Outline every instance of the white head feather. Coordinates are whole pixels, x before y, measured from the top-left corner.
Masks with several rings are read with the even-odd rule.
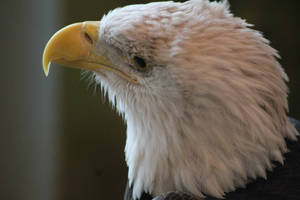
[[[266,177],[266,170],[272,170],[271,160],[283,162],[283,153],[287,151],[284,137],[295,139],[296,131],[288,120],[286,114],[287,108],[287,88],[284,80],[288,79],[277,60],[278,56],[276,51],[268,45],[268,41],[258,32],[249,28],[250,26],[243,20],[232,15],[226,2],[217,3],[204,0],[193,0],[184,3],[166,2],[153,3],[142,5],[134,5],[116,9],[107,14],[101,21],[99,44],[102,47],[97,50],[108,57],[113,63],[121,67],[128,73],[134,74],[141,85],[132,84],[112,73],[104,72],[96,75],[96,79],[107,92],[110,100],[124,116],[127,123],[126,159],[129,169],[128,179],[133,186],[133,195],[136,199],[144,191],[154,195],[173,190],[183,191],[202,197],[206,194],[216,197],[222,197],[225,193],[246,185],[249,178]],[[122,57],[128,52],[141,55],[151,66],[151,70],[145,74],[137,72],[127,66]]]

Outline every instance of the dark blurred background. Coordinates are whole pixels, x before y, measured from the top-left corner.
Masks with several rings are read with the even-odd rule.
[[[43,48],[52,34],[65,25],[79,21],[92,20],[99,20],[103,14],[114,8],[130,4],[148,2],[135,0],[43,0],[2,0],[0,10],[1,25],[0,40],[1,71],[0,84],[1,91],[0,106],[1,111],[0,120],[0,200],[44,200],[121,199],[127,179],[127,169],[124,159],[125,132],[126,128],[122,120],[111,108],[108,103],[101,95],[98,88],[94,93],[94,86],[89,86],[88,81],[81,77],[81,72],[77,70],[61,68],[53,65],[48,78],[44,76],[41,63]],[[277,49],[282,57],[281,62],[290,78],[289,86],[290,90],[289,100],[290,106],[290,115],[300,119],[300,94],[300,57],[299,53],[300,43],[300,1],[292,0],[287,1],[257,0],[230,0],[232,13],[245,19],[263,33],[271,41],[271,45]]]

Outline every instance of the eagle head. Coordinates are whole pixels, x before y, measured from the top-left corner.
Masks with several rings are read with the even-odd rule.
[[[127,137],[125,150],[127,163],[129,168],[129,182],[133,190],[133,197],[138,198],[144,191],[154,195],[173,190],[185,191],[201,198],[206,194],[216,197],[222,197],[225,193],[244,186],[249,180],[258,177],[266,177],[266,170],[272,170],[272,160],[283,162],[283,154],[287,151],[285,137],[295,139],[296,131],[287,118],[287,87],[285,83],[288,79],[277,59],[278,55],[261,33],[252,29],[245,21],[231,14],[227,2],[210,2],[206,0],[192,0],[182,3],[168,1],[128,6],[111,11],[100,20],[73,24],[61,29],[49,41],[43,54],[43,66],[47,76],[51,62],[66,66],[85,69],[92,71],[95,79],[107,93],[110,100],[124,116],[127,126]]]

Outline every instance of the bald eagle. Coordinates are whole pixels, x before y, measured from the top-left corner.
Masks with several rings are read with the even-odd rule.
[[[126,200],[167,199],[215,199],[219,198],[236,199],[272,199],[277,196],[283,199],[299,199],[300,193],[299,155],[300,151],[296,126],[298,122],[288,118],[287,85],[288,78],[278,61],[279,56],[276,50],[269,46],[269,42],[259,32],[252,29],[250,25],[240,18],[232,16],[227,1],[219,2],[211,2],[207,0],[191,0],[183,3],[173,2],[160,2],[128,6],[111,11],[100,20],[72,24],[58,31],[49,41],[44,50],[43,63],[45,74],[48,75],[51,62],[66,66],[89,70],[94,73],[95,81],[99,83],[119,112],[123,114],[127,125],[127,135],[125,151],[128,168],[128,184],[125,196]]]

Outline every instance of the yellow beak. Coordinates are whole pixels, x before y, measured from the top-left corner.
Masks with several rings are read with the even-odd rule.
[[[99,21],[86,21],[88,22],[78,23],[72,24],[63,28],[53,35],[46,45],[43,55],[43,67],[45,75],[48,76],[50,66],[51,62],[61,65],[76,68],[80,68],[98,72],[100,68],[115,73],[121,77],[129,81],[138,84],[137,79],[120,70],[117,66],[114,65],[107,59],[102,55],[97,54],[93,51],[98,39],[100,23]]]

